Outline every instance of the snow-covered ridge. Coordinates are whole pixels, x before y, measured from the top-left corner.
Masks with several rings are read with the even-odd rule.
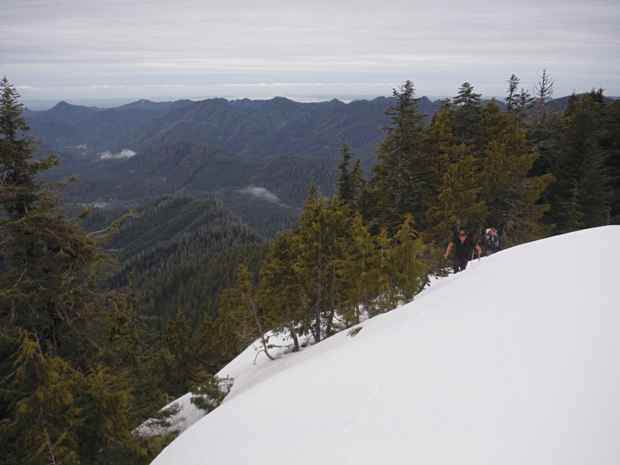
[[[363,329],[353,338],[344,331],[297,354],[286,354],[273,363],[260,356],[254,366],[255,351],[250,347],[220,372],[235,378],[235,385],[223,404],[184,432],[154,460],[153,464],[271,464],[279,460],[301,464],[550,464],[616,464],[620,453],[620,298],[620,226],[611,226],[581,231],[519,246],[470,264],[466,271],[434,283],[411,303],[361,324]]]

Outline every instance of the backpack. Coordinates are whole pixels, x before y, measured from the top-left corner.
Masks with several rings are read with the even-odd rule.
[[[502,238],[498,236],[497,231],[495,228],[487,228],[487,233],[490,237],[490,241],[494,244],[498,251],[502,250],[503,240]]]

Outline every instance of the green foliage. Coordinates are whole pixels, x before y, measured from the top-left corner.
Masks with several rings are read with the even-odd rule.
[[[378,164],[374,166],[366,194],[366,208],[365,217],[374,224],[388,227],[391,233],[395,232],[408,212],[420,219],[424,216],[427,188],[428,168],[424,161],[423,145],[424,125],[424,116],[418,111],[419,99],[414,98],[415,90],[412,81],[406,81],[398,91],[394,90],[395,105],[388,108],[385,113],[390,119],[391,125],[382,127],[386,132],[386,138],[378,147]]]
[[[347,145],[343,137],[341,144],[341,152],[342,160],[338,167],[340,174],[336,182],[337,194],[343,204],[348,204],[352,211],[356,211],[358,206],[359,198],[361,191],[365,187],[365,182],[362,176],[362,171],[360,165],[360,159],[358,159],[353,168],[349,170],[349,166],[352,155],[351,151]]]
[[[235,245],[262,242],[264,238],[219,203],[212,201],[194,199],[190,197],[163,196],[138,207],[137,217],[126,221],[121,224],[119,233],[112,238],[108,245],[111,250],[119,250],[119,258],[123,264],[121,272],[114,280],[115,286],[122,286],[128,283],[131,273],[135,282],[140,285],[166,271],[203,255],[221,252]],[[97,215],[88,226],[93,230],[100,228],[102,223],[107,224],[113,218],[123,213],[122,208],[110,211],[96,211]]]
[[[482,103],[481,94],[474,93],[474,88],[469,82],[465,82],[461,86],[457,95],[450,104],[450,107],[454,113],[453,125],[454,129],[454,133],[458,141],[469,146],[475,151],[480,145],[480,137],[482,133],[480,126],[482,122]]]
[[[191,390],[192,394],[191,403],[201,410],[202,410],[208,413],[218,407],[230,391],[234,382],[232,378],[220,378],[216,376],[207,375],[203,381],[195,385]]]
[[[508,94],[506,98],[506,111],[513,116],[513,117],[518,128],[527,122],[529,112],[534,106],[535,99],[531,96],[529,92],[523,88],[519,89],[520,80],[513,74],[507,82],[509,83]]]
[[[213,319],[217,317],[221,294],[224,289],[233,287],[238,266],[241,262],[254,274],[258,273],[260,262],[266,256],[269,245],[268,243],[233,246],[217,254],[206,254],[172,268],[158,275],[143,286],[143,290],[150,297],[149,313],[152,317],[153,326],[162,330],[168,318],[174,317],[180,308],[183,312],[191,329],[197,329],[206,314]]]
[[[363,328],[364,327],[360,326],[359,327],[351,329],[347,334],[348,336],[353,337],[360,333]]]
[[[186,393],[189,389],[193,380],[195,365],[195,355],[191,342],[192,330],[187,323],[182,311],[179,311],[175,320],[168,320],[163,336],[164,346],[167,352],[167,356],[165,360],[164,377],[164,382],[167,394],[173,398],[176,398]]]
[[[141,326],[134,309],[138,301],[132,294],[120,294],[99,286],[101,281],[117,264],[102,250],[99,243],[110,231],[87,235],[80,223],[90,212],[87,210],[70,220],[61,212],[58,190],[64,184],[51,184],[38,180],[40,172],[58,162],[54,155],[35,160],[36,142],[27,135],[15,89],[4,79],[2,83],[0,150],[0,171],[3,181],[0,185],[0,254],[5,262],[0,274],[0,451],[8,463],[112,463],[150,460],[152,455],[131,431],[151,412],[160,406],[150,392],[144,400],[137,401],[131,386],[147,384],[148,375],[129,362],[139,355],[139,344],[130,343],[117,322],[132,321]]]
[[[342,259],[346,244],[346,232],[350,214],[347,205],[341,206],[337,196],[331,200],[319,196],[315,190],[311,189],[304,211],[298,224],[294,244],[297,254],[293,267],[300,284],[301,302],[306,311],[306,322],[316,342],[320,341],[324,335],[332,335],[336,309],[343,298],[341,290],[342,284],[338,278],[338,262]]]
[[[601,149],[606,153],[606,171],[610,189],[609,206],[607,216],[607,224],[620,224],[620,101],[616,100],[607,107],[603,118],[599,142]]]
[[[0,391],[9,413],[0,421],[0,435],[3,443],[1,449],[6,457],[18,462],[47,464],[62,461],[69,463],[79,463],[79,456],[77,452],[79,430],[84,426],[82,411],[75,397],[84,382],[82,375],[67,362],[57,355],[43,353],[37,339],[37,335],[15,326],[17,350],[12,356],[13,361],[10,385]]]
[[[607,224],[609,215],[611,187],[607,167],[607,160],[609,153],[601,142],[603,135],[606,115],[609,110],[605,104],[601,90],[579,96],[573,95],[569,101],[569,105],[565,113],[566,127],[559,142],[555,161],[552,172],[556,180],[549,188],[549,198],[552,204],[547,221],[557,224],[557,232],[569,232],[579,226],[592,227]]]
[[[224,289],[221,300],[218,319],[215,323],[218,329],[218,334],[231,348],[230,352],[239,353],[250,344],[258,340],[262,346],[262,350],[269,359],[273,359],[269,352],[268,337],[264,328],[264,316],[258,305],[259,297],[257,289],[252,284],[252,276],[245,265],[239,264],[236,280],[237,282],[236,288]]]
[[[515,93],[519,80],[512,76],[509,100],[511,110],[504,113],[494,101],[482,106],[478,94],[473,93],[473,87],[467,83],[463,85],[453,107],[449,104],[441,113],[435,115],[426,133],[426,149],[429,164],[434,167],[428,182],[432,199],[426,214],[428,225],[424,232],[425,236],[438,241],[448,241],[455,229],[466,228],[473,231],[483,231],[489,224],[502,231],[507,245],[517,244],[549,235],[549,229],[541,225],[541,219],[550,206],[540,202],[542,194],[553,178],[551,174],[532,176],[532,168],[539,156],[528,143],[523,113],[514,113],[523,110]]]
[[[286,230],[279,234],[271,244],[265,261],[261,264],[260,271],[261,280],[260,287],[260,305],[265,311],[266,326],[279,333],[288,332],[293,342],[293,350],[298,351],[300,347],[299,339],[297,335],[299,322],[304,321],[305,316],[300,293],[298,291],[298,284],[293,265],[296,255],[296,251],[293,245],[296,236],[292,230]],[[305,333],[306,326],[300,330]]]
[[[293,341],[293,350],[299,350],[298,335],[311,334],[315,342],[365,319],[393,309],[400,303],[410,299],[424,287],[426,275],[431,269],[422,263],[429,251],[413,229],[413,218],[408,214],[394,237],[389,237],[387,228],[373,236],[358,212],[351,217],[348,205],[342,203],[338,197],[331,199],[319,197],[316,191],[312,188],[301,219],[294,230],[281,233],[272,244],[267,258],[261,268],[261,275],[259,308],[264,308],[265,321],[273,331],[289,333]]]

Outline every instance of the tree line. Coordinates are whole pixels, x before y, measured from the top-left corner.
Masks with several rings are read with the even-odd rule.
[[[162,330],[153,330],[148,321],[148,298],[133,286],[115,291],[101,284],[120,267],[104,249],[123,218],[93,233],[82,227],[91,209],[67,218],[60,204],[60,193],[67,183],[47,183],[39,175],[60,162],[55,154],[35,159],[37,141],[29,136],[16,90],[3,78],[0,102],[1,229],[0,314],[0,454],[4,463],[148,463],[170,439],[171,435],[143,436],[135,431],[146,420],[163,426],[175,409],[158,412],[168,402],[192,389],[196,404],[208,411],[218,404],[231,382],[215,378],[220,368],[256,340],[270,357],[270,330],[290,335],[292,350],[300,350],[304,340],[312,344],[412,299],[424,286],[430,274],[446,272],[440,253],[456,228],[478,231],[487,226],[497,227],[509,246],[558,233],[618,222],[619,104],[607,102],[601,90],[570,97],[568,108],[562,112],[547,108],[554,81],[544,72],[534,95],[520,88],[518,78],[511,76],[505,112],[494,101],[484,105],[472,86],[465,82],[454,99],[446,99],[427,125],[419,111],[413,83],[408,81],[394,91],[394,104],[385,111],[391,124],[384,126],[385,138],[377,147],[378,162],[367,176],[343,139],[335,196],[327,197],[313,186],[297,224],[281,233],[266,247],[256,246],[252,259],[236,267],[236,280],[222,290],[217,312],[192,310],[190,323],[185,314],[200,283],[182,299],[167,299],[169,319]],[[178,276],[169,275],[157,289],[165,293],[181,286]],[[197,261],[183,270],[186,276],[206,274],[206,269]],[[240,256],[232,254],[217,269],[240,261]]]
[[[565,112],[549,110],[553,79],[544,71],[534,96],[519,86],[518,77],[510,76],[505,112],[494,100],[484,105],[470,83],[463,83],[455,99],[446,99],[427,126],[419,110],[413,83],[407,80],[394,94],[395,105],[385,111],[392,124],[383,128],[387,135],[377,148],[377,163],[366,180],[358,160],[351,168],[353,154],[343,138],[336,195],[329,199],[312,187],[300,219],[292,229],[280,233],[273,242],[257,276],[240,264],[236,286],[223,291],[218,318],[200,327],[201,338],[215,342],[212,350],[237,353],[256,340],[269,357],[269,331],[290,335],[292,350],[300,350],[299,336],[308,336],[313,343],[410,300],[423,288],[429,275],[446,273],[440,254],[454,233],[462,228],[479,234],[488,226],[499,230],[507,247],[561,233],[619,222],[619,193],[620,104],[606,101],[601,90],[570,96]]]

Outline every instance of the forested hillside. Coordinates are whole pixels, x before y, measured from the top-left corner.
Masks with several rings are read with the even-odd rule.
[[[95,209],[83,225],[90,231],[102,230],[119,219],[118,232],[106,244],[106,250],[120,261],[120,269],[106,280],[107,285],[120,290],[136,284],[148,297],[147,314],[150,327],[163,331],[169,318],[174,318],[181,310],[191,328],[197,329],[205,314],[216,319],[221,294],[224,289],[233,286],[238,264],[243,263],[254,272],[258,272],[260,260],[265,258],[268,246],[265,239],[224,206],[216,201],[196,199],[189,197],[162,196],[138,207],[125,217],[127,210],[123,208],[107,209]]]
[[[512,75],[504,105],[486,101],[466,82],[453,99],[442,100],[432,114],[427,116],[410,80],[394,91],[392,98],[346,105],[336,101],[305,106],[281,98],[262,102],[217,100],[166,106],[164,116],[148,117],[117,136],[145,145],[135,154],[129,151],[118,157],[93,157],[86,146],[66,155],[40,153],[51,145],[39,147],[22,115],[16,90],[4,78],[0,106],[0,205],[0,253],[4,264],[0,272],[0,381],[0,454],[14,463],[147,463],[171,437],[131,434],[146,418],[164,424],[171,410],[155,414],[167,401],[192,390],[205,410],[215,409],[225,394],[227,381],[213,377],[221,367],[256,340],[269,355],[268,330],[288,335],[291,351],[299,351],[301,334],[312,344],[413,299],[432,276],[450,272],[446,246],[456,230],[467,230],[478,239],[486,227],[497,228],[507,248],[555,234],[620,222],[620,102],[607,100],[602,90],[568,97],[565,111],[551,108],[553,80],[544,72],[533,96]],[[65,121],[48,123],[75,126],[105,115],[99,111],[59,107]],[[108,209],[66,216],[65,205],[69,200],[84,205],[96,203]],[[358,126],[350,111],[369,114],[374,107],[377,127]],[[364,147],[373,149],[373,163],[363,164]],[[79,181],[57,182],[78,171]],[[132,206],[139,216],[127,214]]]
[[[135,211],[135,215],[129,215],[120,222],[118,234],[114,235],[107,246],[122,264],[121,272],[114,281],[116,287],[129,285],[129,273],[133,276],[131,281],[141,284],[176,266],[207,254],[215,254],[236,245],[264,242],[265,239],[249,227],[222,205],[210,200],[199,200],[188,197],[178,197],[164,196],[138,207]],[[103,229],[125,213],[125,209],[102,210],[98,208],[84,224],[87,229],[94,231]]]
[[[73,154],[94,154],[98,151],[112,150],[108,143],[142,122],[151,118],[159,117],[174,109],[189,105],[194,102],[186,100],[156,103],[144,100],[111,109],[105,109],[72,105],[65,102],[60,102],[50,110],[44,111],[25,111],[24,114],[28,122],[39,137],[62,153]]]
[[[219,253],[197,255],[191,260],[186,261],[159,274],[143,286],[143,290],[149,297],[148,315],[152,317],[152,325],[160,330],[164,329],[168,320],[175,318],[180,309],[185,317],[190,328],[196,329],[207,315],[213,320],[217,318],[221,295],[224,290],[234,286],[237,272],[238,265],[243,264],[253,273],[257,275],[260,268],[260,262],[266,258],[269,244],[265,242],[259,243],[233,246]]]
[[[79,179],[65,190],[64,197],[66,202],[94,203],[111,207],[122,205],[126,209],[162,195],[189,195],[199,198],[208,198],[222,202],[266,237],[274,237],[277,232],[290,226],[299,216],[299,210],[313,183],[319,186],[325,195],[333,195],[337,175],[336,169],[337,160],[285,156],[262,160],[250,160],[217,147],[195,142],[177,142],[147,149],[128,159],[83,160],[53,169],[46,177],[51,180],[61,180],[77,173]]]

